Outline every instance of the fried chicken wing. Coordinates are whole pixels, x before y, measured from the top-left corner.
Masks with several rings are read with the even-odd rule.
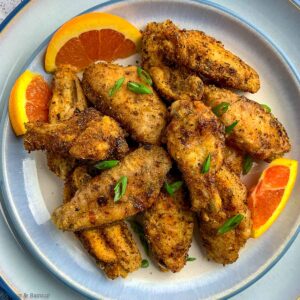
[[[199,220],[200,236],[208,258],[213,260],[218,263],[225,264],[232,263],[237,260],[239,251],[250,237],[252,225],[250,212],[247,206],[247,191],[245,186],[241,182],[239,178],[233,173],[223,166],[216,174],[216,185],[219,191],[222,201],[221,208],[217,211],[213,211],[208,208],[202,210],[199,214]],[[240,224],[235,228],[223,234],[218,234],[218,229],[230,218],[238,214],[244,215],[244,217]]]
[[[146,31],[150,28],[158,33],[158,37],[162,42],[162,49],[163,55],[168,60],[179,66],[184,66],[195,72],[199,73],[219,84],[223,86],[230,87],[237,89],[254,93],[257,92],[260,87],[259,77],[256,71],[238,57],[229,51],[225,49],[222,43],[207,35],[204,32],[195,30],[181,30],[177,27],[169,20],[162,23],[152,23],[148,24]]]
[[[83,88],[86,95],[91,102],[102,112],[113,117],[120,122],[123,127],[130,133],[132,138],[140,142],[152,144],[159,144],[162,132],[166,124],[167,109],[151,86],[146,86],[153,92],[150,94],[136,94],[127,88],[127,82],[135,82],[145,84],[138,75],[136,66],[123,67],[115,64],[97,63],[87,68],[83,75]],[[125,77],[122,87],[112,96],[108,95],[118,79]]]
[[[243,163],[244,153],[234,147],[227,145],[226,145],[224,149],[224,165],[232,172],[238,176],[240,176],[242,172],[243,168]]]
[[[80,159],[102,160],[107,158],[114,154],[118,156],[124,156],[128,151],[128,146],[126,142],[123,130],[115,120],[110,117],[102,115],[92,107],[82,112],[77,114],[68,120],[58,122],[53,124],[43,123],[28,123],[27,128],[27,132],[24,139],[24,143],[25,149],[29,151],[40,150],[45,150],[63,155],[70,155],[75,158]]]
[[[147,145],[134,151],[126,156],[116,167],[103,172],[98,176],[94,177],[86,186],[77,192],[71,201],[61,206],[55,210],[52,216],[53,221],[59,229],[65,230],[76,231],[83,229],[102,225],[114,222],[136,214],[150,207],[156,200],[166,175],[171,167],[171,162],[169,157],[165,151],[160,147]],[[126,176],[128,182],[124,194],[119,201],[114,202],[114,188],[122,176]]]
[[[156,202],[144,214],[144,219],[143,219],[146,238],[149,244],[161,270],[165,271],[170,270],[173,272],[179,272],[184,267],[192,240],[194,223],[193,219],[193,215],[188,206],[186,196],[181,188],[172,196],[168,195],[163,188],[160,193]]]
[[[164,58],[162,46],[163,36],[160,26],[156,23],[149,23],[143,32],[142,39],[142,67],[149,72],[153,80],[156,89],[163,98],[169,101],[182,100],[200,100],[203,93],[203,83],[200,77],[197,76],[183,67],[179,67],[172,65]]]
[[[49,105],[49,122],[54,123],[65,120],[67,120],[73,116],[75,112],[79,112],[85,110],[87,107],[87,103],[80,84],[79,80],[76,75],[76,71],[71,67],[63,66],[58,68],[53,77],[53,95]],[[74,158],[56,153],[47,152],[47,160],[49,169],[62,179],[66,179],[67,175],[73,170],[76,165],[76,161]]]
[[[172,119],[167,128],[166,134],[168,151],[176,162],[183,175],[185,181],[189,190],[192,204],[192,209],[197,212],[209,204],[218,207],[221,201],[219,194],[215,186],[215,174],[223,164],[224,134],[224,128],[209,108],[199,101],[192,102],[190,101],[175,101],[171,107],[171,113]],[[210,157],[211,162],[208,172],[202,172],[205,161]]]
[[[269,162],[276,158],[283,156],[285,153],[290,151],[291,147],[287,133],[282,124],[274,117],[272,113],[268,112],[257,102],[250,100],[243,96],[240,96],[228,90],[218,88],[211,85],[209,86],[205,86],[204,94],[202,99],[205,104],[214,107],[224,102],[229,104],[228,110],[220,116],[220,120],[225,126],[229,126],[234,122],[238,120],[238,124],[234,128],[231,134],[227,136],[227,141],[231,144],[257,158]]]
[[[95,259],[97,263],[109,278],[114,279],[120,276],[124,278],[130,273],[138,269],[141,264],[141,256],[138,248],[127,225],[124,221],[120,221],[101,228],[88,229],[76,232],[76,236],[80,239],[83,245],[87,250]],[[78,166],[65,183],[64,194],[64,202],[67,203],[75,194],[77,190],[84,187],[91,180],[91,176],[87,172],[87,166]]]

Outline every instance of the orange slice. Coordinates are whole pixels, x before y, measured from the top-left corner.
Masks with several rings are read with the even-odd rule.
[[[141,38],[141,32],[129,22],[118,16],[105,13],[90,13],[78,16],[63,24],[56,32],[51,39],[46,52],[45,61],[45,68],[47,72],[54,72],[58,65],[68,64],[73,66],[80,70],[92,63],[98,60],[112,61],[121,58],[127,57],[135,53],[138,49]]]
[[[257,184],[252,191],[248,199],[248,204],[251,211],[253,223],[252,237],[257,238],[269,228],[277,218],[285,206],[289,198],[295,183],[297,174],[297,169],[298,161],[282,158],[281,158],[273,161],[263,172]]]
[[[25,124],[29,121],[48,121],[48,104],[51,97],[51,91],[47,83],[42,76],[36,73],[26,70],[16,81],[13,87],[10,95],[9,104],[9,115],[12,126],[16,135],[23,135],[26,131]]]

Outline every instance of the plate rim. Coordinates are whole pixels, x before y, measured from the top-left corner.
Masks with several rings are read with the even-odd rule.
[[[71,280],[60,274],[39,251],[29,238],[29,240],[25,239],[25,235],[21,235],[19,232],[25,233],[21,226],[11,215],[13,209],[6,199],[8,198],[3,178],[3,174],[1,171],[0,176],[0,188],[2,197],[0,197],[1,203],[6,217],[14,234],[19,237],[18,241],[29,250],[30,254],[51,274],[58,278],[62,283],[89,298],[93,297],[90,292],[85,289],[83,289]],[[290,232],[290,237],[284,246],[275,254],[253,275],[254,277],[248,281],[245,279],[246,283],[239,287],[236,285],[231,288],[219,293],[215,296],[219,299],[228,299],[240,293],[252,285],[271,270],[286,253],[300,232],[300,215]],[[185,2],[198,3],[203,4],[217,9],[228,15],[253,31],[262,38],[276,51],[279,56],[287,65],[289,70],[294,76],[300,87],[300,75],[287,56],[273,41],[273,40],[254,25],[246,20],[238,14],[224,6],[209,0],[188,0]],[[50,39],[56,30],[45,38],[29,57],[26,62],[20,70],[20,73],[23,72],[33,59],[40,51]],[[9,18],[0,28],[0,34],[11,21],[31,0],[24,0],[6,17]],[[129,2],[125,0],[109,0],[91,7],[79,13],[78,15],[90,12],[91,11],[118,3]],[[7,110],[7,103],[4,103],[4,108],[1,114],[1,119],[0,128],[3,129],[6,122]],[[2,167],[3,155],[2,151],[3,147],[3,140],[1,137],[0,142],[1,155],[0,166]],[[1,129],[0,135],[3,137],[4,133]],[[108,299],[101,295],[100,295],[104,299]]]

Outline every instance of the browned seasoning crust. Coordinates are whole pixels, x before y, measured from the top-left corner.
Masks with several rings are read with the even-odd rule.
[[[76,232],[76,236],[80,239],[83,245],[86,249],[95,259],[100,268],[104,271],[108,278],[114,279],[120,276],[124,278],[130,273],[138,269],[141,264],[141,256],[139,250],[127,225],[124,221],[120,221],[101,228],[88,229]],[[65,183],[64,192],[64,202],[67,203],[75,194],[77,190],[84,187],[91,180],[91,176],[87,172],[87,166],[78,166]]]
[[[143,68],[149,72],[152,78],[155,88],[161,96],[168,101],[174,101],[179,99],[186,100],[200,100],[203,93],[203,83],[200,77],[183,67],[177,66],[168,62],[164,57],[162,46],[163,35],[159,26],[155,23],[149,23],[143,32],[142,39],[142,56],[141,54]]]
[[[223,44],[219,41],[201,31],[193,30],[180,30],[172,21],[168,20],[162,23],[157,23],[153,22],[148,24],[145,31],[156,31],[162,43],[161,50],[162,55],[168,60],[179,66],[184,66],[193,71],[201,74],[222,86],[230,87],[244,91],[255,93],[260,87],[259,77],[256,71],[234,54],[224,48]]]
[[[238,176],[240,176],[242,172],[243,168],[244,153],[238,149],[234,147],[227,145],[226,145],[224,149],[224,165],[232,172]]]
[[[211,209],[210,208],[202,210],[199,216],[199,224],[200,236],[208,258],[213,260],[218,263],[225,264],[233,263],[238,259],[239,251],[250,237],[251,233],[252,224],[250,212],[247,206],[247,192],[246,188],[235,174],[229,171],[226,167],[222,167],[216,174],[216,184],[220,194],[222,201],[221,207],[217,210]],[[238,214],[242,214],[244,218],[240,224],[235,228],[223,234],[217,234],[218,229],[230,218]]]
[[[27,151],[41,150],[45,150],[63,155],[70,155],[75,158],[80,159],[102,160],[107,158],[114,154],[121,157],[128,152],[128,146],[126,141],[124,132],[117,122],[113,119],[107,116],[103,116],[93,108],[89,108],[84,111],[75,115],[68,120],[58,122],[53,124],[37,122],[27,124],[27,132],[24,138],[24,146]]]
[[[162,189],[156,202],[144,214],[144,219],[143,219],[146,238],[149,244],[157,262],[161,270],[164,271],[170,270],[173,272],[179,272],[184,267],[188,255],[188,251],[191,245],[192,240],[194,223],[193,219],[193,215],[189,207],[187,200],[187,195],[184,193],[182,187],[172,196],[169,195]]]
[[[204,93],[202,100],[205,104],[214,107],[223,102],[229,103],[230,105],[227,111],[220,118],[221,122],[226,126],[231,125],[234,121],[238,120],[239,122],[234,128],[231,134],[227,136],[226,140],[231,144],[254,157],[269,162],[276,158],[283,156],[285,153],[290,151],[291,147],[287,133],[282,124],[274,117],[272,113],[267,112],[260,104],[254,101],[250,100],[243,96],[240,96],[228,90],[218,88],[212,85],[208,86],[205,86]]]
[[[167,128],[166,136],[167,142],[167,147],[170,154],[177,163],[189,190],[193,210],[198,211],[209,204],[218,206],[221,200],[215,185],[215,173],[219,170],[223,163],[224,135],[224,128],[209,108],[199,101],[192,102],[190,101],[175,101],[171,107],[171,113],[172,119]],[[203,165],[209,154],[211,157],[210,171],[204,175],[201,172]]]
[[[97,63],[89,67],[84,71],[83,78],[83,88],[86,95],[91,102],[102,112],[118,120],[130,135],[134,139],[140,142],[159,145],[162,131],[166,124],[167,110],[165,106],[151,86],[147,86],[152,92],[152,94],[137,94],[127,89],[127,82],[130,81],[145,84],[139,77],[137,73],[137,67],[133,66],[123,67],[115,64]],[[115,85],[116,81],[124,76],[125,81],[115,95],[110,98],[109,94],[110,89]]]
[[[57,208],[52,215],[52,220],[59,229],[65,230],[76,231],[87,228],[94,227],[125,219],[125,218],[136,214],[150,207],[156,200],[167,173],[171,167],[171,162],[169,157],[165,151],[161,148],[156,146],[146,146],[136,150],[129,154],[114,168],[104,171],[100,175],[95,177],[83,188],[77,192],[71,201]],[[117,182],[123,176],[127,176],[128,182],[125,194],[118,202],[114,202],[114,188]]]

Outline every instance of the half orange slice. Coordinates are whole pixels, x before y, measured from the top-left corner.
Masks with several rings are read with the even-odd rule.
[[[281,158],[273,161],[271,163],[263,172],[257,184],[252,191],[248,199],[248,204],[251,211],[253,223],[252,237],[256,238],[263,234],[274,222],[282,211],[286,204],[289,198],[295,183],[297,174],[297,169],[298,161],[282,158]]]

